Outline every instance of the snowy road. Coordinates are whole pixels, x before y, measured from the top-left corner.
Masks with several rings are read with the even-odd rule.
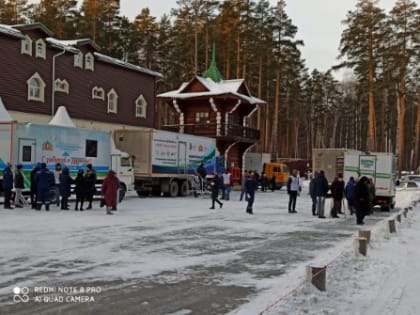
[[[0,314],[201,314],[226,314],[249,302],[265,291],[274,288],[285,289],[295,283],[291,277],[297,268],[315,259],[327,260],[340,252],[341,244],[348,242],[359,229],[353,217],[320,220],[311,215],[309,198],[305,193],[298,199],[297,214],[287,214],[287,196],[284,191],[257,193],[254,217],[245,213],[245,202],[238,202],[238,193],[234,192],[230,201],[226,201],[222,209],[209,210],[210,200],[202,198],[138,198],[131,195],[122,203],[115,216],[106,216],[103,209],[79,212],[54,209],[48,213],[44,211],[40,213],[28,209],[9,211],[1,209],[0,234]],[[66,300],[70,293],[56,292],[61,288],[97,288],[95,292],[72,295],[87,296],[94,299],[83,303]],[[28,289],[29,302],[14,301],[16,287]],[[378,212],[366,219],[367,226],[373,226],[390,214]],[[262,311],[267,305],[262,302],[250,308]],[[38,291],[50,287],[49,293]],[[64,296],[64,301],[57,299]]]

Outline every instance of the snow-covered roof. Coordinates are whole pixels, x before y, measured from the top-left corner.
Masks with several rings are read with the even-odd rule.
[[[51,125],[62,126],[67,127],[71,127],[75,128],[76,127],[72,120],[71,119],[65,107],[64,106],[60,106],[57,111],[56,113],[49,123]]]
[[[56,39],[52,37],[48,37],[47,39],[46,37],[46,42],[52,46],[56,48],[63,49],[66,51],[71,52],[76,54],[80,52],[81,51],[74,47],[73,48],[73,43],[77,42],[75,41],[65,41]]]
[[[204,78],[199,76],[195,76],[194,80],[198,80],[208,91],[190,92],[184,92],[184,91],[191,81],[182,83],[179,89],[167,92],[157,95],[157,97],[162,98],[185,99],[193,98],[198,97],[208,97],[229,94],[235,96],[248,102],[251,104],[265,104],[265,101],[255,97],[238,92],[240,86],[244,83],[244,79],[226,80],[222,80],[219,82],[215,82],[209,78]]]
[[[1,97],[0,98],[0,122],[9,122],[14,121],[6,109]]]
[[[23,33],[17,29],[16,29],[11,26],[3,24],[0,24],[0,33],[7,35],[12,36],[23,39],[25,37]]]
[[[124,61],[119,59],[114,58],[97,52],[93,53],[97,59],[101,61],[105,62],[119,66],[132,70],[151,75],[156,77],[163,78],[162,74],[159,73],[146,68],[141,67]]]

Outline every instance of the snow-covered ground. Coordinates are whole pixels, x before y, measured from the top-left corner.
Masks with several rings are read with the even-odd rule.
[[[397,233],[390,235],[387,231],[386,219],[407,207],[420,198],[419,193],[399,191],[397,197],[397,209],[390,213],[378,212],[366,218],[366,225],[362,228],[372,230],[372,239],[366,257],[354,254],[353,241],[360,227],[355,224],[355,218],[348,215],[339,219],[319,219],[312,216],[309,196],[305,193],[298,199],[297,214],[287,214],[287,194],[283,191],[257,193],[253,216],[245,214],[245,202],[239,202],[239,192],[233,192],[230,201],[225,201],[222,209],[209,210],[210,202],[209,198],[141,198],[131,195],[122,202],[114,216],[106,216],[104,208],[81,212],[53,210],[49,212],[26,209],[0,210],[0,314],[228,314],[413,314],[420,304],[415,295],[418,278],[415,267],[420,259],[420,253],[415,241],[420,238],[420,208],[413,208],[397,227]],[[94,297],[94,301],[75,303],[35,300],[41,296],[57,296],[57,287],[100,288],[86,295]],[[320,292],[305,281],[305,266],[310,265],[327,265],[327,292]],[[50,293],[34,292],[41,288],[50,288]],[[27,303],[18,299],[26,296],[30,299]],[[30,292],[23,291],[16,288],[28,288]]]

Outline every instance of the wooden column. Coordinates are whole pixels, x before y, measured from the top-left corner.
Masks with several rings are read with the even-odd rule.
[[[389,221],[388,219],[389,232],[392,233],[396,233],[396,231],[395,220],[391,219]]]
[[[307,281],[310,281],[318,290],[322,291],[326,291],[326,272],[327,268],[326,266],[322,267],[307,266]]]

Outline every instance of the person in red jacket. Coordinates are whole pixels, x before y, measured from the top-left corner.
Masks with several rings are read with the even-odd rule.
[[[111,212],[112,208],[116,208],[117,204],[117,191],[119,187],[119,181],[115,174],[114,170],[110,170],[107,175],[103,182],[101,190],[102,194],[103,195],[106,207],[106,214],[112,215],[113,213]]]

